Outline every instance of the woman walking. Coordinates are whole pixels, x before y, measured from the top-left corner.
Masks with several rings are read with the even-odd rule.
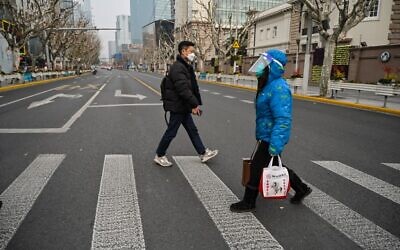
[[[258,80],[256,100],[256,138],[258,142],[258,146],[251,163],[250,172],[250,178],[246,186],[243,200],[230,206],[231,212],[247,212],[254,211],[260,181],[263,169],[270,161],[272,157],[280,155],[289,140],[291,127],[292,113],[292,98],[290,89],[287,83],[282,77],[287,60],[286,54],[279,50],[271,49],[262,54],[249,70],[251,72],[255,72]],[[308,195],[313,191],[302,181],[293,170],[287,168],[289,173],[290,184],[296,193],[294,197],[289,201],[294,204],[299,204]]]

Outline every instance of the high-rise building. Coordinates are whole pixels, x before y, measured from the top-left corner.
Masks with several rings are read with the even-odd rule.
[[[131,25],[131,39],[132,43],[137,44],[142,44],[142,27],[150,23],[154,20],[153,13],[153,7],[154,5],[153,0],[131,0],[130,3]]]
[[[226,26],[231,18],[231,25],[235,26],[239,26],[243,25],[246,21],[247,16],[246,14],[249,10],[258,11],[262,11],[273,7],[288,1],[286,0],[249,0],[245,1],[239,0],[213,0],[216,5],[215,13],[217,22],[222,24]],[[175,13],[176,27],[179,27],[184,24],[188,22],[197,21],[201,21],[201,16],[205,17],[206,15],[204,8],[200,5],[198,1],[194,0],[190,0],[186,1],[175,1]],[[208,4],[208,0],[199,0],[204,2],[204,4]]]
[[[108,41],[109,58],[109,59],[113,58],[113,57],[117,51],[116,50],[116,42],[114,41]]]
[[[154,16],[153,20],[160,20],[167,19],[167,20],[171,19],[171,0],[154,0],[154,6],[153,4],[154,12]]]
[[[116,44],[116,48],[117,52],[119,52],[122,45],[125,44],[130,44],[131,42],[130,23],[130,16],[126,15],[120,15],[118,16],[117,17],[116,28],[118,29],[115,34],[116,34],[116,40],[115,38]]]
[[[83,0],[82,9],[82,13],[85,18],[89,23],[89,25],[91,25],[93,24],[92,19],[91,4],[91,0]]]

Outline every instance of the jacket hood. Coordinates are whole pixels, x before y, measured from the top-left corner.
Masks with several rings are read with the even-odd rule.
[[[276,79],[281,78],[285,71],[286,70],[279,65],[279,64],[274,61],[273,60],[269,66],[270,68],[268,83]],[[276,60],[280,62],[283,66],[285,66],[287,62],[287,57],[285,53],[279,50],[275,49],[270,49],[272,50],[265,51]]]

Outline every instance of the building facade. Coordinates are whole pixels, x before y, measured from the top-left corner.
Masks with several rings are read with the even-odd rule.
[[[216,16],[217,20],[221,20],[222,25],[228,25],[229,20],[231,16],[231,21],[234,26],[239,26],[243,25],[246,21],[247,17],[247,12],[251,10],[254,11],[262,11],[268,9],[286,2],[286,0],[250,0],[246,1],[238,0],[214,0],[216,5]]]
[[[111,60],[117,51],[116,50],[116,42],[114,41],[108,41],[108,59]]]
[[[168,21],[164,20],[157,20],[143,27],[143,45],[144,63],[154,69],[158,69],[162,66],[156,64],[161,62],[161,58],[165,55],[161,55],[160,52],[163,48],[160,48],[166,45],[173,48],[174,44],[173,34],[174,26],[173,22]]]
[[[170,20],[171,18],[171,11],[172,9],[171,0],[152,0],[154,1],[153,8],[153,20],[151,21],[160,20],[164,20],[162,19]]]
[[[116,51],[119,52],[123,44],[130,44],[131,42],[130,23],[130,17],[126,15],[119,15],[118,17],[117,15],[116,28],[118,29],[115,34],[116,36],[115,43],[116,41]]]
[[[264,11],[257,14],[255,18],[255,24],[249,31],[249,36],[247,50],[247,55],[252,56],[256,56],[262,53],[268,49],[273,48],[279,49],[284,51],[288,51],[291,42],[294,42],[290,38],[290,32],[292,9],[292,5],[286,3]]]
[[[131,31],[131,39],[132,43],[137,44],[142,44],[142,27],[150,23],[154,20],[153,15],[153,7],[154,5],[153,0],[145,0],[147,1],[139,0],[131,0],[130,3],[131,28],[130,33]]]

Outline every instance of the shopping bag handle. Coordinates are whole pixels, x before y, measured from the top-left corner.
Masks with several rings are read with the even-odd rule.
[[[279,167],[283,167],[281,159],[279,155],[275,155],[277,156],[272,156],[268,166],[268,168],[272,167],[274,158],[277,157],[278,157]]]

